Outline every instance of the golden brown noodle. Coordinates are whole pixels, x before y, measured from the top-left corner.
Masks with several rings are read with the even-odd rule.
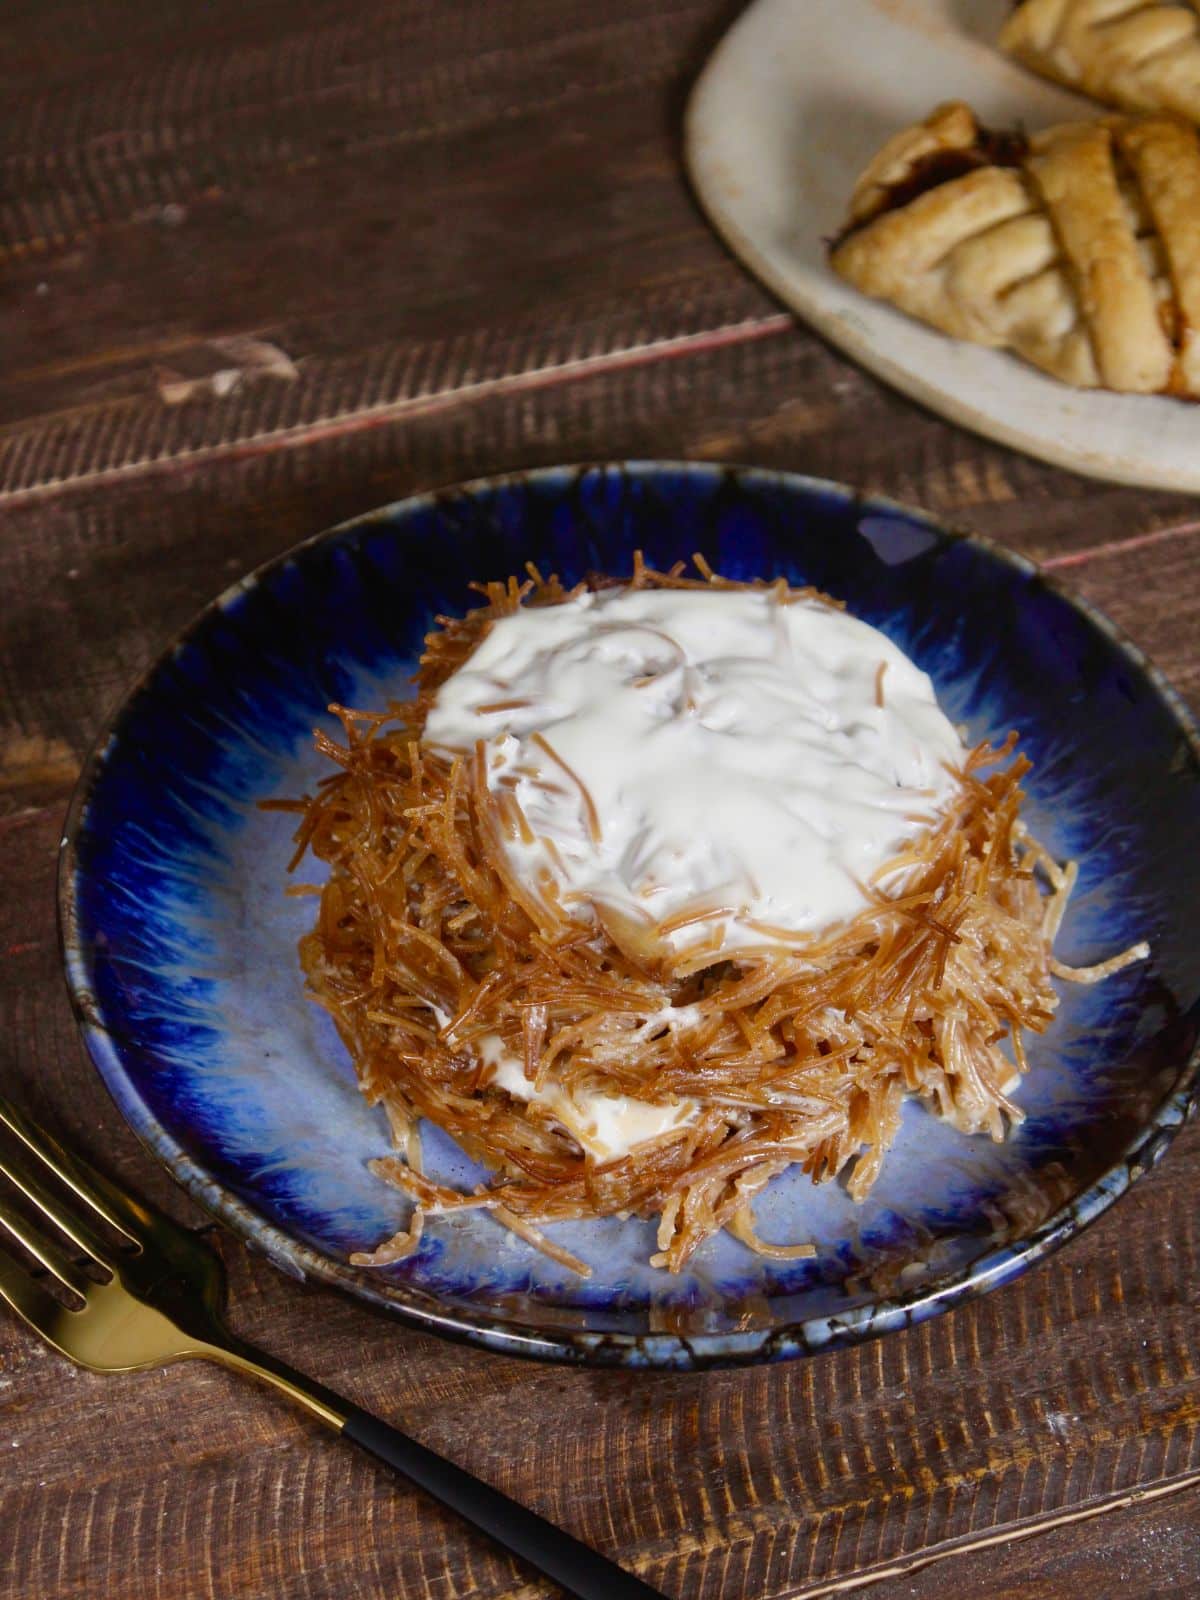
[[[301,803],[293,868],[308,851],[331,866],[314,927],[299,948],[311,995],[332,1014],[368,1100],[386,1107],[397,1151],[372,1168],[415,1201],[411,1228],[354,1261],[383,1266],[415,1250],[428,1216],[479,1207],[572,1270],[588,1269],[541,1232],[546,1223],[630,1213],[659,1219],[657,1263],[678,1273],[704,1239],[722,1228],[767,1256],[811,1254],[811,1246],[766,1244],[755,1233],[751,1200],[771,1178],[795,1163],[819,1183],[849,1168],[848,1190],[860,1199],[875,1181],[909,1095],[962,1130],[1000,1139],[1021,1114],[1006,1093],[1027,1062],[1021,1034],[1043,1032],[1057,1005],[1052,976],[1094,982],[1147,953],[1141,945],[1091,970],[1061,967],[1051,948],[1074,877],[1027,835],[1019,817],[1026,760],[1015,754],[1015,734],[997,749],[982,744],[965,759],[955,800],[903,855],[903,890],[890,896],[864,885],[868,903],[854,919],[807,938],[764,926],[761,944],[726,958],[714,938],[673,956],[640,925],[603,907],[586,922],[560,901],[551,877],[531,886],[513,872],[503,839],[532,835],[511,789],[489,790],[481,748],[452,762],[420,747],[421,730],[436,690],[467,658],[493,620],[523,606],[561,603],[569,593],[531,568],[529,581],[487,584],[484,605],[461,619],[443,618],[427,640],[414,701],[367,714],[338,708],[344,743],[317,734],[317,746],[338,769]],[[544,1104],[521,1102],[491,1082],[477,1045],[496,1035],[539,1087],[553,1082],[570,1093],[605,1091],[659,1104],[695,1102],[693,1120],[603,1164],[592,1160]],[[463,1195],[421,1172],[417,1123],[428,1117],[495,1174],[488,1187]],[[814,592],[721,579],[697,559],[701,579],[649,570],[636,558],[633,586],[763,588],[784,604]],[[585,790],[584,816],[598,826]]]

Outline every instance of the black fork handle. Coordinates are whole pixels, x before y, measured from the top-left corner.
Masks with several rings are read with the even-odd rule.
[[[416,1484],[489,1535],[506,1549],[534,1566],[580,1600],[666,1600],[662,1594],[578,1540],[479,1479],[361,1409],[352,1409],[341,1432],[379,1460]]]
[[[216,1360],[283,1391],[343,1437],[353,1441],[379,1461],[411,1481],[559,1585],[578,1600],[667,1600],[662,1594],[594,1550],[463,1469],[270,1354],[248,1344],[228,1331],[210,1323],[210,1337],[193,1345],[187,1354]]]

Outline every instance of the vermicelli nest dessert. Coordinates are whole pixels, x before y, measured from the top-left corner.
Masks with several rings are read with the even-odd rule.
[[[416,1250],[428,1218],[478,1207],[569,1268],[589,1269],[542,1231],[555,1222],[632,1214],[658,1220],[656,1264],[676,1272],[721,1228],[767,1257],[811,1255],[808,1241],[763,1241],[754,1227],[753,1197],[793,1163],[819,1182],[843,1173],[856,1199],[871,1189],[910,1095],[961,1130],[1001,1139],[1021,1114],[1009,1095],[1027,1065],[1023,1035],[1045,1030],[1057,1006],[1053,978],[1093,982],[1148,953],[1141,945],[1084,970],[1061,966],[1051,948],[1075,877],[1028,835],[1020,818],[1025,760],[1008,741],[968,751],[938,705],[928,678],[886,637],[814,590],[722,579],[697,558],[698,577],[652,571],[638,558],[628,581],[600,579],[569,589],[539,573],[479,588],[485,604],[429,633],[413,700],[378,711],[338,710],[345,737],[316,739],[335,768],[310,798],[280,804],[301,814],[293,868],[309,852],[330,866],[315,925],[299,949],[311,996],[332,1014],[368,1100],[386,1108],[396,1147],[372,1168],[415,1202],[410,1226],[354,1261],[385,1266]],[[489,1183],[463,1193],[422,1172],[420,1121],[433,1121],[490,1171]]]

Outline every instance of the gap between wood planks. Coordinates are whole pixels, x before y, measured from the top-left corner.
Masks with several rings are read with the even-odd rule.
[[[781,312],[687,334],[682,334],[512,374],[456,385],[426,395],[398,398],[329,418],[250,436],[245,439],[181,450],[165,457],[83,472],[24,488],[0,490],[0,502],[21,503],[76,488],[190,467],[213,460],[240,461],[281,449],[304,446],[379,427],[407,417],[432,415],[467,401],[549,388],[599,374],[611,373],[773,337],[794,329],[794,320],[789,313]]]
[[[1192,520],[1168,525],[1120,540],[1048,557],[1039,562],[1044,570],[1055,570],[1082,565],[1093,559],[1124,553],[1162,543],[1177,537],[1200,531],[1200,520]]]
[[[990,1548],[1009,1545],[1086,1520],[1127,1509],[1137,1504],[1166,1498],[1200,1486],[1200,1470],[1163,1483],[1109,1497],[1097,1503],[1051,1515],[1029,1523],[1013,1525],[978,1536],[961,1539],[937,1549],[815,1586],[808,1584],[781,1593],[776,1600],[816,1600],[847,1593],[890,1579],[907,1576],[939,1562]]]

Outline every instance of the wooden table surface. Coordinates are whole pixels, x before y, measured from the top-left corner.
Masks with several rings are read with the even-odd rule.
[[[530,463],[618,456],[690,457],[774,464],[848,480],[928,507],[1036,557],[1114,617],[1200,703],[1200,520],[1193,500],[1091,483],[1005,452],[924,414],[836,356],[753,283],[706,230],[681,174],[677,128],[687,83],[736,8],[700,0],[255,0],[8,0],[0,80],[0,1087],[137,1190],[206,1226],[126,1131],[79,1046],[59,972],[52,901],[59,827],[81,760],[129,683],[201,605],[237,575],[323,526],[420,487]],[[422,1337],[336,1294],[292,1282],[224,1236],[235,1327],[386,1416],[686,1600],[866,1593],[883,1598],[1200,1594],[1199,1128],[1116,1209],[1052,1260],[997,1294],[885,1341],[783,1368],[660,1378],[526,1365]],[[265,1395],[203,1365],[106,1381],[77,1372],[0,1314],[0,1595],[28,1600],[341,1600],[350,1596],[514,1600],[550,1593],[458,1523]]]

